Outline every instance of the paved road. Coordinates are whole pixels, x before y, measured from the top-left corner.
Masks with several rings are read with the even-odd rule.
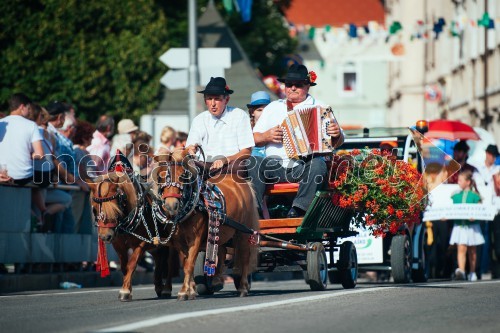
[[[303,281],[253,282],[251,297],[236,298],[234,287],[229,287],[212,297],[199,297],[196,301],[156,300],[152,286],[134,287],[134,302],[120,303],[117,298],[118,288],[103,288],[62,291],[52,291],[0,296],[0,327],[2,332],[93,332],[98,331],[157,332],[180,332],[184,333],[215,332],[248,333],[283,332],[360,332],[367,331],[371,333],[404,332],[500,332],[500,281],[486,281],[474,283],[442,282],[404,285],[384,284],[359,284],[355,289],[345,290],[337,285],[330,286],[326,292],[312,292]]]

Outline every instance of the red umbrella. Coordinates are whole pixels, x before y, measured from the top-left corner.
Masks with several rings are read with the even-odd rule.
[[[425,137],[429,138],[444,139],[452,141],[461,140],[480,140],[479,136],[471,126],[466,124],[459,121],[447,120],[432,120],[434,121],[429,121],[428,125],[429,131],[425,133]]]

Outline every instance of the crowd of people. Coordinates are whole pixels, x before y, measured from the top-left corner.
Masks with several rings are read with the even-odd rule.
[[[476,281],[482,278],[483,274],[491,271],[493,278],[500,278],[499,266],[500,242],[495,240],[500,237],[500,215],[497,215],[493,221],[482,221],[473,219],[467,220],[444,220],[432,222],[433,244],[431,251],[430,261],[432,267],[431,276],[437,278],[447,278],[451,277],[458,280]],[[466,141],[458,141],[453,148],[453,162],[432,173],[432,167],[427,171],[434,174],[434,183],[458,184],[459,192],[452,195],[452,201],[456,204],[466,203],[473,204],[484,202],[496,205],[496,201],[500,199],[500,165],[496,163],[500,154],[496,145],[490,143],[485,150],[485,162],[477,168],[467,162],[470,148]]]
[[[92,232],[91,217],[87,181],[106,171],[110,159],[118,148],[130,156],[135,172],[141,173],[150,166],[150,159],[153,155],[152,147],[144,151],[143,147],[150,147],[151,135],[142,131],[129,119],[123,119],[118,122],[118,133],[115,134],[115,119],[108,115],[100,116],[95,125],[77,118],[74,107],[67,103],[55,101],[43,107],[21,92],[12,95],[9,101],[9,116],[2,115],[0,122],[0,129],[2,136],[0,143],[0,183],[32,187],[32,209],[33,231],[61,233],[79,233],[88,234]],[[166,148],[183,147],[188,135],[183,132],[177,132],[167,125],[163,131],[161,138],[162,143]],[[61,185],[73,185],[71,189]]]

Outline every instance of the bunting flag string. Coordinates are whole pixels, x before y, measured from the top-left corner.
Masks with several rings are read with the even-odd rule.
[[[352,23],[339,27],[332,27],[330,24],[323,27],[307,26],[290,24],[290,35],[293,37],[300,36],[306,36],[311,40],[315,39],[317,32],[321,34],[321,39],[325,42],[345,43],[354,40],[361,40],[365,39],[376,40],[382,40],[388,43],[392,38],[397,37],[397,41],[401,41],[403,35],[409,35],[410,41],[419,40],[427,40],[431,39],[438,40],[445,32],[447,36],[461,38],[466,29],[476,29],[480,28],[493,29],[500,27],[500,17],[495,19],[490,17],[489,13],[485,12],[480,18],[476,20],[469,18],[464,14],[457,15],[454,19],[448,22],[442,17],[437,18],[434,22],[425,23],[423,20],[417,20],[410,29],[405,29],[400,21],[394,21],[386,27],[373,21],[367,23],[367,25],[359,26]]]

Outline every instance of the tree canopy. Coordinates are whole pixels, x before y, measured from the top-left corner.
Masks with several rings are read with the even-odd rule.
[[[79,117],[93,121],[101,114],[109,113],[118,118],[132,118],[136,120],[143,114],[156,109],[160,100],[160,77],[168,70],[157,58],[171,47],[179,47],[187,45],[187,0],[117,0],[95,1],[63,0],[15,0],[0,2],[0,96],[0,111],[6,111],[9,96],[16,92],[23,92],[42,105],[54,100],[64,101],[75,105]],[[238,13],[225,14],[220,0],[217,4],[254,65],[264,74],[281,74],[284,68],[282,58],[295,51],[296,41],[291,38],[280,11],[281,6],[288,6],[291,0],[253,0],[252,21],[243,23]],[[207,0],[197,0],[199,12],[207,4]]]
[[[52,100],[60,100],[75,104],[79,116],[94,121],[100,114],[111,113],[117,116],[135,118],[157,106],[159,91],[159,78],[165,73],[165,67],[158,61],[158,57],[169,48],[165,13],[154,0],[118,0],[96,1],[61,0],[19,0],[0,2],[0,47],[2,51],[0,55],[0,102],[5,111],[5,103],[13,92],[23,92],[43,105]]]
[[[285,57],[296,52],[298,41],[289,35],[288,25],[284,18],[282,9],[290,7],[292,0],[253,0],[251,21],[246,23],[242,21],[240,14],[235,11],[229,14],[222,9],[222,4],[218,3],[222,13],[225,13],[224,17],[255,67],[264,75],[274,74],[279,76],[285,72],[286,68],[284,60]]]

